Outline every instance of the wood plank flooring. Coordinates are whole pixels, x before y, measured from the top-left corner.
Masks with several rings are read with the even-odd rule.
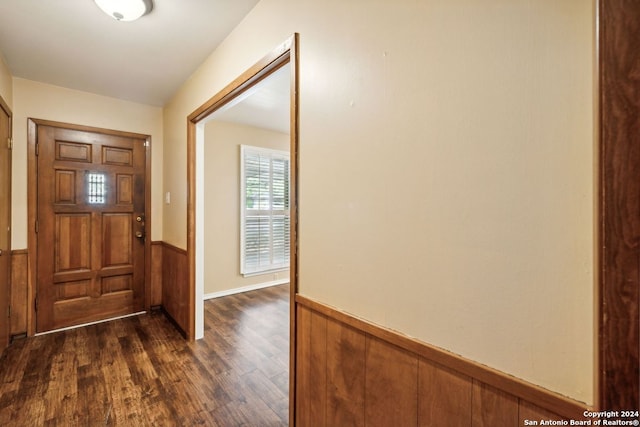
[[[186,342],[162,313],[153,313],[17,341],[6,350],[0,360],[0,425],[22,426],[285,426],[288,421],[289,293],[288,284],[205,301],[205,338],[194,343]]]

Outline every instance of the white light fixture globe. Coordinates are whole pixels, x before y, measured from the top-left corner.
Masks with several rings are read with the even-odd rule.
[[[101,10],[111,17],[119,21],[133,21],[149,13],[153,7],[152,0],[94,0],[95,2]]]

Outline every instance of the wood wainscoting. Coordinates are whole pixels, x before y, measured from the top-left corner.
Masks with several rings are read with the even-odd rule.
[[[188,264],[187,251],[176,247],[170,244],[163,242],[162,247],[162,267],[161,265],[162,276],[161,280],[162,286],[161,296],[162,306],[167,315],[172,319],[184,336],[189,329],[189,297]]]
[[[152,309],[159,308],[162,304],[163,271],[163,245],[162,241],[151,241],[151,283],[149,301],[149,307]]]
[[[11,329],[10,333],[12,338],[27,335],[28,298],[28,253],[26,249],[20,250],[12,250],[11,269]]]
[[[365,321],[297,294],[296,299],[297,344],[296,365],[296,426],[387,426],[391,425],[414,426],[436,426],[513,427],[525,425],[523,420],[560,420],[583,419],[583,412],[590,407],[493,369]]]

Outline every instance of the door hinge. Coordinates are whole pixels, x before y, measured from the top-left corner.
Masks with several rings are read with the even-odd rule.
[[[144,145],[144,147],[149,147],[150,145],[149,141],[147,140],[145,140]]]
[[[37,234],[39,230],[39,221],[36,220],[35,223],[35,233]]]
[[[35,155],[38,156],[39,156],[39,142],[36,142],[35,149]]]
[[[11,306],[10,304],[7,308],[7,318],[11,318]]]
[[[36,312],[38,309],[38,300],[37,295],[34,300],[34,308]]]
[[[7,137],[7,146],[9,150],[12,150],[13,144],[13,139],[9,137],[8,139]]]

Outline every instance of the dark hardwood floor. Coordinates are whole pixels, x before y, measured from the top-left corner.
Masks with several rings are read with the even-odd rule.
[[[274,426],[288,425],[289,296],[288,284],[205,301],[205,338],[194,343],[186,342],[162,313],[155,313],[117,320],[72,330],[15,341],[4,353],[0,362],[0,425],[25,426]]]

